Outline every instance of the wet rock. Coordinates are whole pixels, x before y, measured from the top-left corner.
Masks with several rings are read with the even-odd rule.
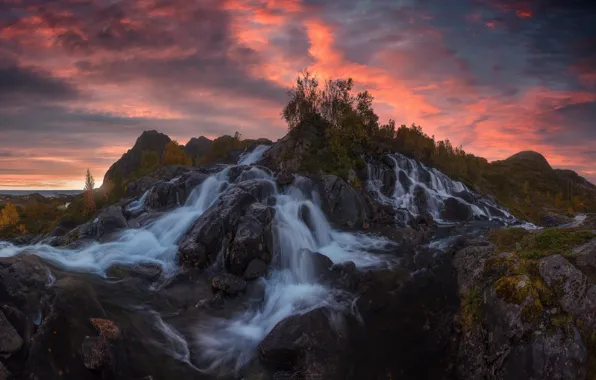
[[[256,258],[251,260],[246,269],[244,273],[244,279],[248,281],[253,280],[266,275],[267,271],[267,263],[260,259]]]
[[[322,207],[332,222],[340,226],[349,227],[361,226],[366,219],[367,210],[366,209],[366,203],[362,196],[350,185],[338,176],[330,175],[321,175],[320,194],[323,202]]]
[[[26,350],[28,347],[30,339],[35,327],[32,321],[22,312],[16,308],[9,305],[4,305],[0,308],[6,318],[14,328],[22,339]]]
[[[410,220],[408,224],[413,228],[421,231],[428,232],[433,230],[437,228],[437,224],[432,215],[428,214],[419,215],[414,218]]]
[[[118,206],[110,206],[101,212],[97,220],[96,232],[98,237],[104,236],[128,227],[127,221],[124,215],[123,216],[122,208]]]
[[[111,366],[111,361],[108,344],[106,338],[102,336],[98,337],[91,337],[87,336],[83,341],[81,348],[81,351],[85,367],[90,370],[96,371],[100,371]]]
[[[412,187],[412,182],[406,173],[402,170],[400,170],[398,177],[398,179],[404,191],[409,192],[411,185]]]
[[[247,267],[252,260],[258,258],[267,263],[271,261],[271,251],[267,243],[270,232],[270,226],[274,213],[272,209],[261,203],[253,203],[248,209],[245,215],[241,218],[233,239],[226,253],[226,257],[227,267],[230,273],[240,275],[244,273]]]
[[[0,258],[0,303],[11,303],[26,313],[36,314],[50,282],[49,274],[51,273],[49,268],[43,262],[40,258],[34,255],[20,255],[15,257],[5,258]]]
[[[12,375],[8,369],[0,362],[0,380],[11,380],[13,379]]]
[[[12,354],[20,350],[23,345],[23,341],[15,329],[5,316],[1,310],[0,313],[0,354]]]
[[[267,365],[279,370],[289,371],[288,375],[299,374],[307,378],[319,378],[332,380],[337,379],[345,379],[347,374],[345,361],[347,348],[347,338],[341,327],[331,323],[325,309],[319,308],[305,314],[288,317],[276,325],[258,346],[258,353],[261,360]]]
[[[179,200],[177,197],[177,186],[170,182],[160,182],[152,187],[147,197],[147,206],[154,209],[160,209],[170,207],[174,207],[178,205]]]
[[[420,214],[427,214],[429,210],[428,209],[428,200],[427,195],[425,189],[421,186],[417,185],[414,190],[413,195],[414,199],[414,203],[417,209],[419,215]]]
[[[444,207],[441,213],[441,218],[452,221],[467,221],[473,219],[473,214],[469,206],[463,203],[455,198],[452,197],[447,199],[444,203]]]
[[[97,379],[99,375],[91,374],[85,365],[85,360],[82,356],[81,349],[86,336],[96,336],[98,331],[89,323],[90,318],[104,317],[104,311],[101,305],[97,300],[96,295],[90,285],[81,280],[67,277],[57,281],[51,289],[54,295],[50,306],[42,316],[42,321],[32,338],[28,356],[24,365],[24,371],[23,378],[35,378],[52,380],[62,378],[58,369],[64,370],[68,367],[71,378]]]
[[[291,171],[283,170],[277,174],[276,179],[277,184],[281,186],[287,186],[292,184],[294,180],[294,175]]]
[[[128,265],[122,264],[115,264],[106,270],[106,275],[111,278],[125,279],[126,278],[140,278],[149,281],[155,281],[161,276],[162,272],[162,268],[159,264],[143,263],[141,264]]]
[[[236,294],[242,292],[246,287],[246,282],[240,277],[230,274],[221,274],[213,278],[212,283],[212,288],[214,289],[221,290],[229,294]]]
[[[317,252],[313,252],[307,249],[303,249],[299,251],[300,268],[308,268],[315,278],[324,279],[329,277],[331,273],[331,268],[333,264],[332,260],[328,257],[322,254]]]
[[[95,329],[99,332],[101,336],[105,337],[107,339],[114,340],[119,339],[121,335],[119,327],[112,321],[110,320],[98,318],[90,318],[90,322]]]
[[[475,204],[476,203],[476,199],[474,195],[470,192],[466,190],[463,190],[463,191],[452,194],[457,198],[463,199],[465,201],[471,204]]]

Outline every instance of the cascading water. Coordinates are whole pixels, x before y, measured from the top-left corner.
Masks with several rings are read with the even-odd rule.
[[[462,183],[451,179],[436,169],[427,167],[415,160],[406,157],[400,154],[388,154],[394,168],[389,169],[381,165],[367,164],[367,171],[368,177],[367,186],[380,203],[392,205],[394,208],[406,210],[414,216],[427,212],[436,220],[440,222],[444,220],[442,213],[445,207],[445,202],[450,198],[454,198],[460,203],[468,207],[474,217],[487,220],[498,219],[504,221],[513,221],[514,219],[510,213],[487,199],[481,199],[477,202],[469,198],[476,198],[473,192]],[[384,189],[388,185],[393,185],[393,191],[389,192]],[[386,170],[393,170],[393,176],[387,176]],[[394,183],[387,184],[387,178],[393,178]]]
[[[257,163],[262,157],[265,152],[271,147],[267,145],[258,145],[254,150],[248,153],[246,153],[241,156],[239,160],[238,165],[249,165]]]
[[[200,348],[199,362],[206,363],[204,370],[210,372],[232,367],[236,371],[243,367],[251,358],[257,346],[276,324],[291,315],[301,314],[322,306],[326,306],[332,309],[345,309],[350,306],[338,300],[338,291],[334,291],[318,281],[312,252],[319,252],[327,256],[335,263],[353,261],[357,267],[379,267],[392,261],[387,256],[370,254],[369,251],[386,249],[393,244],[379,237],[339,232],[332,229],[320,208],[297,187],[292,186],[284,192],[276,195],[275,217],[273,222],[274,236],[273,253],[274,259],[273,270],[266,279],[261,279],[265,292],[265,297],[263,303],[231,319],[217,319],[200,322],[196,336],[196,342]]]
[[[222,187],[227,185],[227,168],[215,175],[209,177],[193,191],[184,205],[167,214],[142,229],[132,229],[123,231],[114,242],[102,243],[95,242],[79,250],[74,250],[53,247],[49,245],[41,244],[25,247],[18,247],[8,243],[0,247],[0,257],[8,257],[23,253],[29,253],[37,255],[59,266],[73,271],[88,272],[103,275],[108,268],[115,264],[125,264],[132,265],[142,263],[152,263],[161,265],[166,273],[173,272],[176,268],[177,241],[186,231],[195,219],[201,215],[220,195]]]

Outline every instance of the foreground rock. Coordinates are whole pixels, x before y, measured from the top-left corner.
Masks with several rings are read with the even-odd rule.
[[[12,325],[7,319],[2,311],[0,311],[0,354],[12,354],[20,350],[23,345],[23,341],[15,329]]]

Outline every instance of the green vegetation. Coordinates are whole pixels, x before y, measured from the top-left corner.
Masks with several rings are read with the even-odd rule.
[[[309,149],[303,156],[300,169],[313,173],[322,172],[336,174],[346,178],[349,169],[356,167],[361,155],[382,152],[395,151],[416,159],[443,172],[449,176],[464,183],[482,193],[492,195],[519,218],[539,223],[547,208],[561,213],[596,211],[596,188],[571,171],[553,170],[541,154],[530,152],[523,152],[503,161],[489,163],[486,159],[466,153],[462,147],[453,146],[449,140],[437,141],[424,133],[421,127],[414,124],[397,128],[394,119],[381,126],[372,106],[373,96],[366,91],[355,94],[352,90],[354,85],[352,79],[330,79],[320,83],[316,77],[305,71],[297,78],[296,84],[289,92],[290,99],[281,115],[288,125],[291,133],[296,132],[296,137],[300,137],[300,130],[312,129]],[[286,152],[289,158],[293,158],[294,152]]]
[[[198,158],[196,164],[201,165],[218,162],[225,162],[227,159],[231,151],[238,150],[243,150],[255,144],[255,141],[246,140],[242,140],[240,133],[236,132],[234,136],[225,135],[217,138],[212,142],[209,148],[205,153],[205,154]]]
[[[537,259],[546,256],[556,254],[568,255],[572,249],[588,242],[596,238],[596,234],[588,230],[572,229],[549,228],[539,231],[533,232],[517,228],[506,228],[490,231],[487,237],[490,241],[497,246],[500,252],[507,251],[512,251],[517,253],[520,257],[530,259]]]
[[[174,140],[169,142],[166,146],[163,156],[162,162],[164,166],[171,165],[179,165],[192,166],[192,160],[188,157],[184,151],[180,146],[177,141]]]
[[[463,326],[470,327],[477,323],[481,320],[482,314],[482,297],[480,293],[476,287],[474,287],[462,298],[461,307],[461,314],[462,322]]]

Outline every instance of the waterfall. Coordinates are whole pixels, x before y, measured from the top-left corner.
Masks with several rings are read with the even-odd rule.
[[[95,273],[99,275],[104,275],[106,270],[114,264],[125,264],[132,265],[142,263],[152,263],[160,265],[166,273],[172,273],[176,268],[177,242],[195,220],[219,197],[222,187],[227,186],[227,174],[229,169],[225,169],[206,180],[193,191],[184,205],[165,215],[143,228],[126,230],[120,233],[115,241],[104,243],[93,242],[79,250],[73,250],[42,244],[24,247],[19,247],[9,244],[0,245],[0,257],[8,257],[23,253],[29,253],[37,255],[61,267],[74,271]]]
[[[395,245],[384,239],[374,236],[340,232],[333,229],[320,209],[307,194],[297,187],[291,186],[283,193],[276,195],[275,216],[273,221],[274,237],[273,255],[276,259],[272,265],[273,269],[267,278],[261,280],[265,290],[265,298],[263,303],[231,319],[215,319],[207,321],[200,321],[196,334],[196,342],[200,347],[200,363],[209,363],[204,370],[215,371],[223,367],[232,366],[235,371],[241,369],[252,357],[257,346],[276,324],[291,315],[301,314],[322,306],[338,309],[349,307],[337,301],[337,291],[319,283],[315,273],[315,263],[311,254],[302,250],[306,249],[324,254],[335,263],[352,261],[360,268],[385,266],[392,261],[387,255],[368,253],[375,250],[385,250]]]
[[[255,149],[248,153],[244,153],[240,158],[238,162],[238,165],[249,165],[253,164],[257,162],[261,159],[263,155],[263,154],[271,147],[267,145],[258,145],[258,146],[254,148]]]
[[[136,212],[140,211],[145,207],[149,193],[150,193],[150,189],[146,191],[145,191],[141,197],[141,198],[132,202],[126,207],[127,211],[135,213]]]
[[[391,205],[396,209],[403,209],[408,211],[412,216],[416,216],[427,213],[439,222],[449,222],[441,215],[445,208],[445,202],[452,197],[460,204],[468,208],[473,218],[490,220],[497,219],[505,222],[514,220],[511,214],[492,201],[479,196],[462,183],[451,179],[440,171],[426,166],[414,160],[399,154],[387,154],[393,168],[388,168],[384,165],[370,162],[367,165],[367,172],[368,176],[367,187],[370,192],[374,194],[380,203]]]

